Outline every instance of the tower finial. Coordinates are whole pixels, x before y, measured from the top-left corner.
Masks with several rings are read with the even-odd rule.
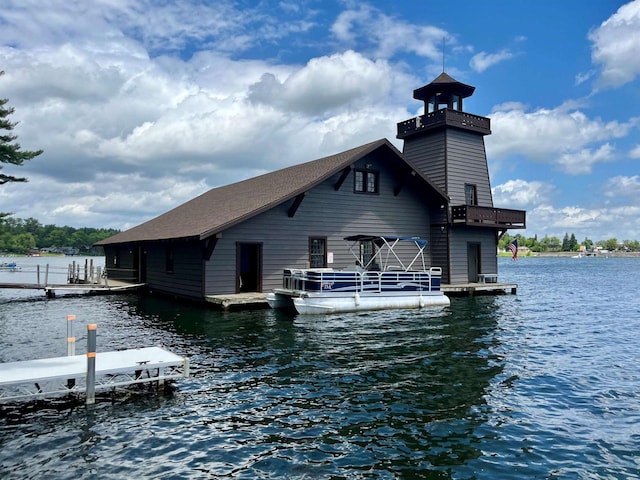
[[[442,46],[442,71],[444,74],[445,70],[445,38],[443,35]]]

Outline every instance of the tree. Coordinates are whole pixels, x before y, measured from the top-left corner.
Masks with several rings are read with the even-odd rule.
[[[572,233],[569,240],[569,250],[572,251],[577,251],[579,246],[577,240],[575,236],[576,235]]]
[[[20,144],[14,142],[18,137],[10,132],[17,126],[17,122],[12,122],[8,120],[9,116],[14,113],[14,108],[6,106],[8,99],[0,99],[0,163],[22,166],[24,162],[30,160],[44,152],[43,150],[29,151],[22,151]],[[0,173],[0,185],[10,182],[26,182],[27,178]],[[4,71],[0,71],[0,76],[4,75]]]

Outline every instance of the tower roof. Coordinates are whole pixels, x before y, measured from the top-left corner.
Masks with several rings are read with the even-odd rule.
[[[418,100],[426,101],[431,97],[437,94],[441,94],[449,95],[456,94],[463,98],[469,97],[473,94],[475,87],[459,82],[454,79],[443,71],[439,76],[430,83],[413,91],[413,97]]]

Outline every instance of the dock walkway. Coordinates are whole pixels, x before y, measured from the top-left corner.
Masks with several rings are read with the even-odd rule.
[[[517,290],[517,284],[509,283],[483,283],[479,282],[477,283],[455,284],[441,284],[441,290],[448,296],[500,295],[507,293],[516,294]],[[223,310],[259,308],[268,308],[268,304],[264,293],[255,292],[257,293],[248,293],[217,295],[210,295],[206,297],[206,301]]]
[[[41,398],[49,396],[77,393],[85,393],[87,389],[86,381],[88,368],[87,355],[74,355],[70,356],[39,359],[14,362],[0,363],[0,402],[30,398]],[[157,346],[119,351],[99,352],[95,354],[95,391],[106,390],[143,383],[158,382],[159,387],[166,380],[189,376],[189,358],[181,357]]]

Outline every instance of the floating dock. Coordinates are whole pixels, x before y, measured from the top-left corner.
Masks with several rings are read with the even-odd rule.
[[[67,356],[59,357],[0,363],[0,402],[76,394],[86,394],[86,404],[95,403],[95,391],[114,390],[119,387],[124,388],[143,383],[156,383],[160,389],[165,381],[189,376],[189,358],[181,357],[158,346],[107,352],[96,352],[97,334],[97,324],[87,324],[87,355],[75,355],[75,338],[72,332],[76,315],[67,315]]]
[[[0,402],[74,394],[85,394],[87,389],[87,355],[68,356],[4,363],[0,364]],[[157,382],[159,387],[167,380],[187,377],[189,373],[188,359],[177,355],[159,347],[148,347],[118,351],[95,353],[95,391],[108,390],[142,383]]]

